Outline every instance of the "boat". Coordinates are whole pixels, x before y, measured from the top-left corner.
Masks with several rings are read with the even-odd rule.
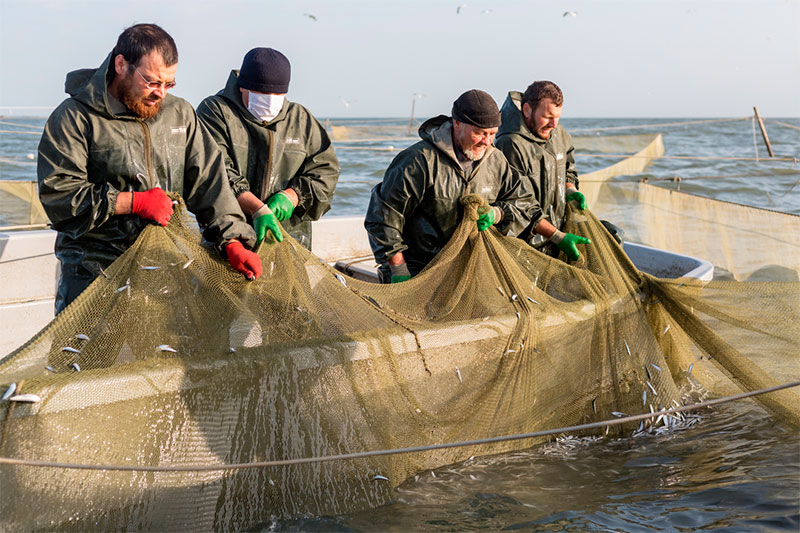
[[[796,323],[771,328],[769,310],[795,300],[796,284],[771,291],[768,311],[752,314],[762,300],[735,301],[736,291],[714,284],[711,262],[626,241],[620,246],[590,212],[573,217],[569,223],[592,238],[593,247],[577,267],[538,254],[515,239],[477,232],[467,219],[427,271],[398,286],[379,285],[360,217],[326,217],[314,224],[311,254],[290,240],[261,250],[265,279],[249,285],[198,245],[185,229],[148,228],[132,249],[60,316],[52,318],[57,263],[51,252],[55,234],[49,230],[8,231],[0,236],[1,316],[12,340],[1,348],[0,388],[13,377],[17,395],[36,394],[38,402],[0,401],[0,459],[4,495],[0,503],[1,526],[10,529],[244,529],[274,518],[347,513],[392,502],[394,488],[416,473],[484,455],[526,448],[543,440],[530,438],[408,453],[321,460],[339,455],[510,435],[608,419],[619,413],[653,412],[647,428],[670,426],[680,421],[656,412],[682,401],[681,383],[719,384],[722,366],[741,386],[753,389],[764,380],[740,361],[740,351],[719,340],[694,309],[713,314],[717,327],[742,326],[736,315],[728,325],[725,313],[746,308],[760,329],[759,346],[777,346],[770,355],[796,361]],[[148,293],[135,293],[140,281],[162,274],[186,286],[186,295],[163,292],[169,285],[151,284]],[[797,413],[796,394],[765,404],[790,422]],[[607,428],[601,434],[616,436],[638,431],[636,425]],[[130,339],[146,331],[152,354],[139,357],[149,347]],[[164,342],[171,329],[148,313],[184,328]],[[281,320],[262,321],[261,313],[277,313]],[[227,316],[221,327],[214,323],[214,316]],[[32,500],[41,512],[28,511]]]
[[[5,324],[3,337],[0,341],[0,358],[23,344],[53,319],[55,294],[59,275],[59,263],[54,254],[56,232],[49,229],[0,231],[0,279],[4,280],[0,288],[0,323]],[[362,217],[332,216],[312,223],[313,240],[311,252],[346,274],[357,279],[377,283],[377,266],[372,255]],[[625,251],[640,270],[661,278],[678,278],[683,276],[708,281],[713,278],[713,265],[704,259],[658,249],[641,244],[626,241],[622,243]]]

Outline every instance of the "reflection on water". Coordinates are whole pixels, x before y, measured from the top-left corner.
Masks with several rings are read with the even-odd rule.
[[[704,529],[798,531],[800,524],[800,433],[781,427],[751,402],[722,405],[701,414],[701,423],[665,434],[615,440],[563,438],[525,451],[475,459],[419,474],[397,488],[395,504],[351,515],[337,517],[310,517],[263,524],[260,531],[461,531],[481,529],[642,531],[651,529],[673,531]]]

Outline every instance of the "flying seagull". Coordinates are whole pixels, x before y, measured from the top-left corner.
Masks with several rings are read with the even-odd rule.
[[[563,13],[562,17],[575,17],[579,14],[575,11],[567,11]]]
[[[456,12],[458,14],[460,14],[461,9],[468,6],[466,4],[462,4],[458,6]]]
[[[350,104],[356,102],[356,100],[346,100],[344,97],[340,96],[340,101],[342,102],[346,109],[349,108]]]
[[[305,16],[313,20],[313,21],[317,21],[317,19],[315,15],[308,13],[304,13],[304,17]]]

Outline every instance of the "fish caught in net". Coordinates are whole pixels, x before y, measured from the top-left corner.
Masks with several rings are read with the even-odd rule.
[[[271,467],[225,469],[226,465],[297,459],[470,440],[606,420],[614,413],[639,414],[679,404],[686,380],[698,380],[715,392],[730,387],[749,389],[780,383],[798,369],[800,283],[664,280],[639,272],[592,212],[570,209],[566,230],[592,239],[575,264],[540,254],[520,240],[476,229],[477,211],[486,201],[471,195],[464,199],[464,220],[446,247],[422,273],[405,283],[381,286],[347,277],[289,238],[260,247],[264,275],[249,283],[205,245],[181,202],[167,227],[148,226],[136,243],[63,312],[21,348],[0,360],[0,393],[14,384],[16,401],[0,401],[0,457],[52,462],[44,467],[0,463],[0,523],[8,530],[158,529],[163,530],[242,530],[273,518],[347,513],[392,502],[393,489],[415,473],[482,455],[527,448],[542,440],[528,439],[420,452]],[[760,400],[780,422],[797,426],[800,401],[794,391],[780,391]],[[629,435],[639,423],[607,428],[603,436]],[[103,465],[134,467],[130,471],[102,469]]]

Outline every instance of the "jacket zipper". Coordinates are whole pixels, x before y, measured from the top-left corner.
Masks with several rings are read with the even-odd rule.
[[[271,172],[273,155],[273,132],[265,126],[267,134],[268,152],[268,157],[264,174],[262,178],[261,184],[260,199],[266,202],[268,193],[272,190],[272,179],[273,177]]]
[[[146,167],[148,175],[150,188],[154,188],[157,184],[154,179],[152,167],[152,161],[151,150],[152,150],[150,134],[148,126],[141,120],[137,118],[137,122],[141,125],[144,136],[144,151]]]

